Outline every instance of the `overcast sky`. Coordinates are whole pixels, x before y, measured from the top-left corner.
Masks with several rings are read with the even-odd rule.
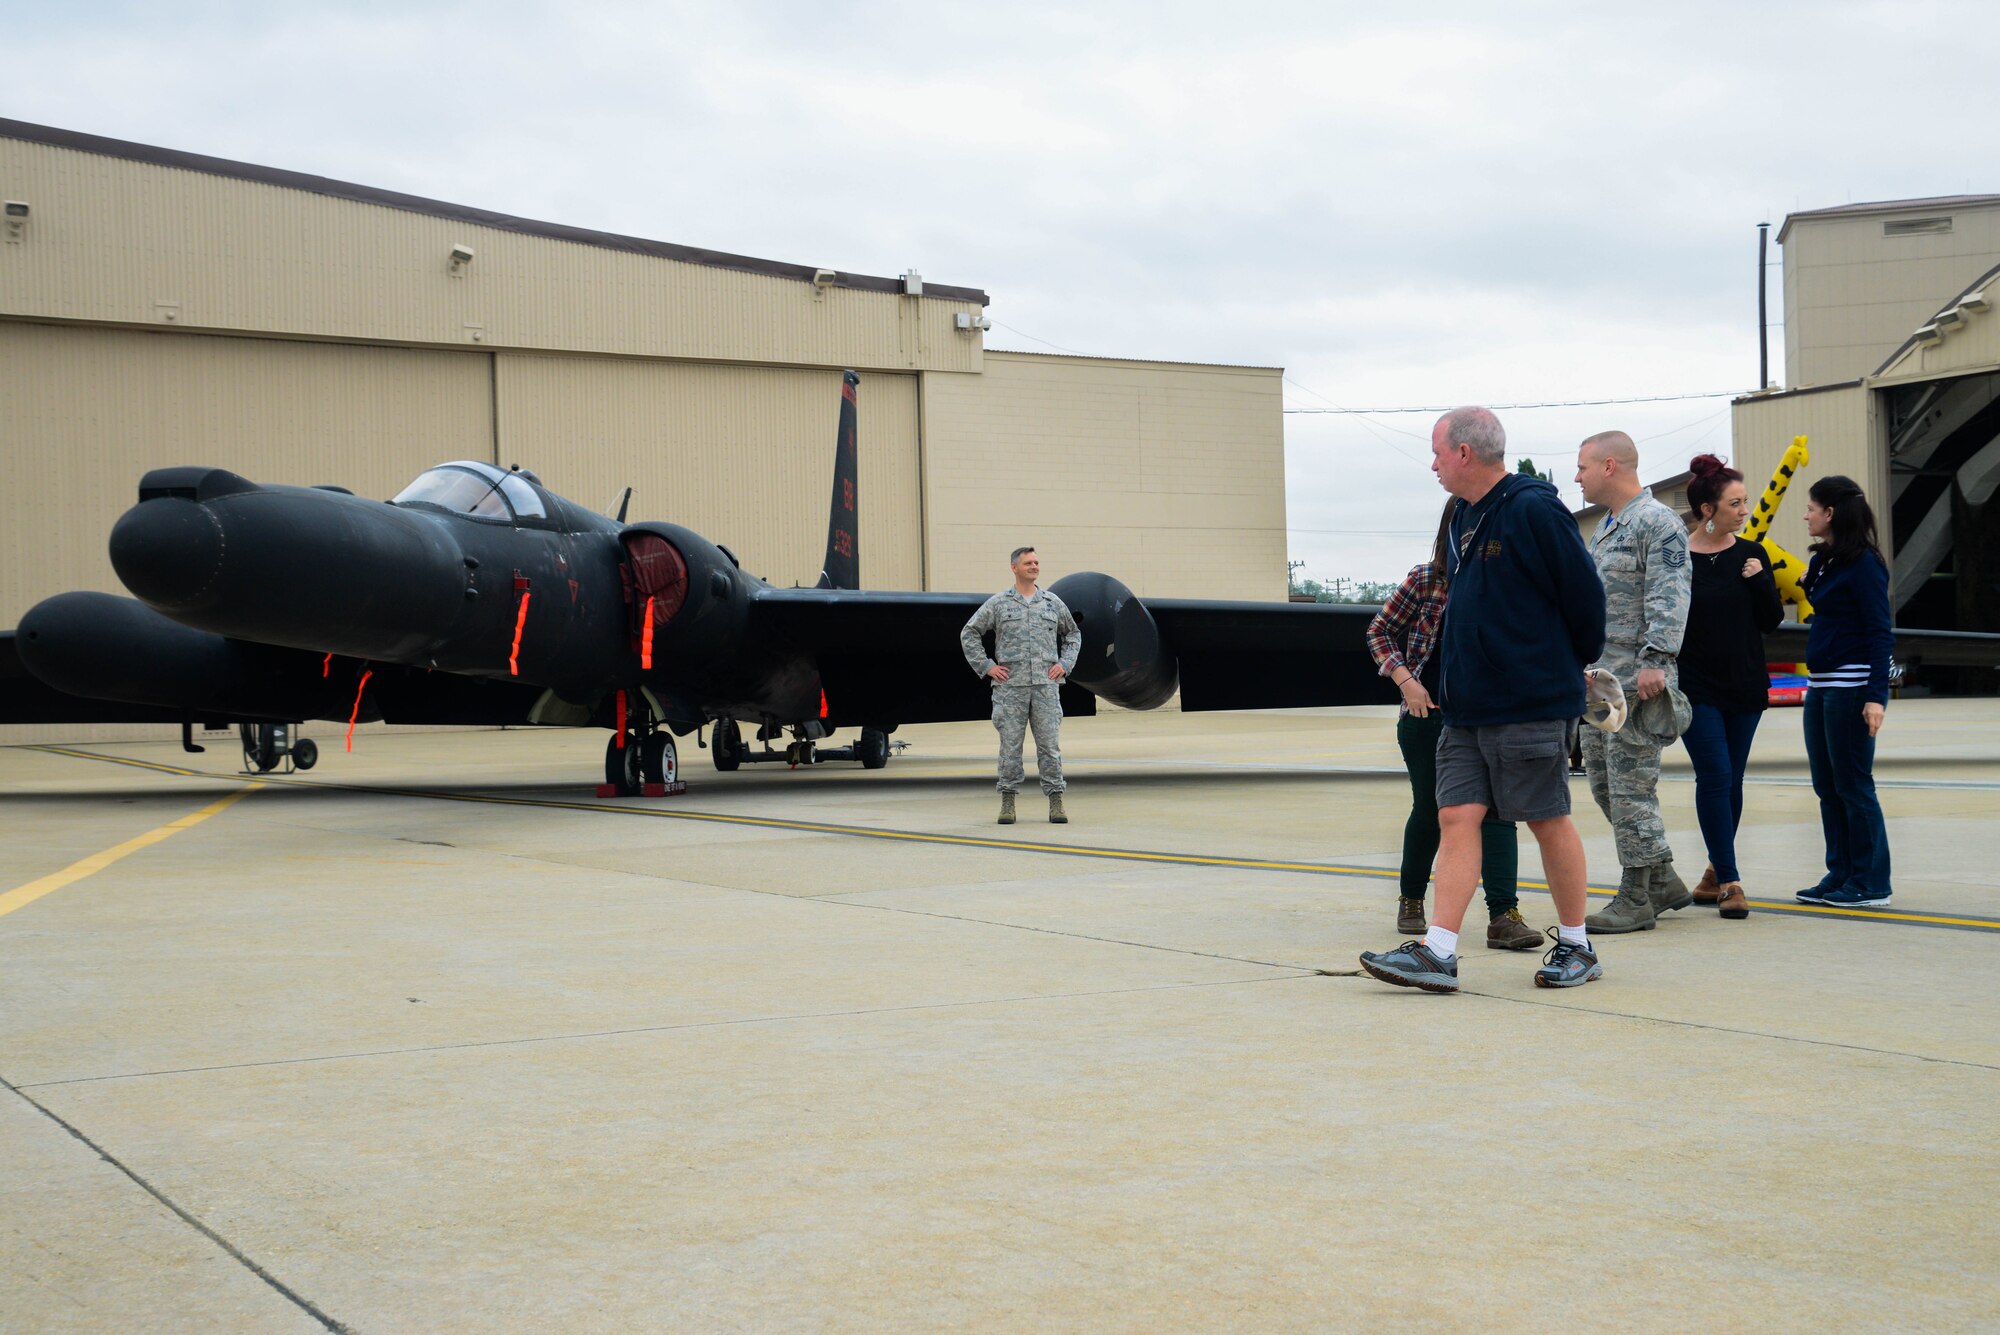
[[[815,4],[255,3],[37,4],[0,0],[0,115],[343,179],[518,215],[800,263],[984,288],[991,296],[989,347],[1285,367],[1289,410],[1620,398],[1747,390],[1756,383],[1755,224],[1795,211],[1864,200],[2000,190],[1980,135],[2000,120],[1986,58],[2000,35],[2000,7],[1969,3],[1551,4]],[[1286,416],[1290,552],[1316,577],[1395,578],[1422,556],[1442,498],[1427,470],[1430,415],[1342,416]],[[1730,451],[1727,397],[1501,413],[1513,449],[1554,468],[1570,504],[1575,442],[1615,425],[1638,436],[1648,477],[1677,473],[1696,450]],[[1772,328],[1774,378],[1782,379],[1782,328]],[[1772,269],[1772,321],[1783,317],[1777,268]]]

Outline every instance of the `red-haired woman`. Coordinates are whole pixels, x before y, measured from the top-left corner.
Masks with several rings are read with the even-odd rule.
[[[1366,643],[1381,672],[1396,684],[1403,698],[1396,733],[1412,786],[1413,803],[1404,831],[1397,926],[1405,935],[1422,936],[1426,930],[1424,899],[1441,839],[1436,792],[1436,753],[1444,722],[1435,702],[1442,668],[1440,637],[1447,599],[1446,546],[1456,501],[1447,501],[1430,560],[1414,568],[1366,629]],[[1482,874],[1490,919],[1486,943],[1492,949],[1525,950],[1542,946],[1544,937],[1524,922],[1518,908],[1518,834],[1516,824],[1489,816],[1482,824]]]
[[[1743,475],[1712,453],[1693,458],[1688,488],[1692,601],[1678,662],[1680,686],[1692,705],[1692,718],[1682,737],[1696,773],[1696,810],[1710,865],[1694,892],[1696,902],[1716,905],[1724,918],[1747,918],[1748,906],[1736,860],[1735,837],[1743,807],[1743,781],[1752,742],[1768,700],[1769,682],[1762,637],[1782,620],[1782,606],[1764,547],[1738,535],[1750,515]]]

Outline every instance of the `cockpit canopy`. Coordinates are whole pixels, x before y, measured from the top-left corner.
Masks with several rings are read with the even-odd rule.
[[[420,505],[499,522],[546,521],[549,517],[548,506],[527,473],[506,471],[480,461],[456,461],[429,469],[404,488],[390,503],[398,505]]]

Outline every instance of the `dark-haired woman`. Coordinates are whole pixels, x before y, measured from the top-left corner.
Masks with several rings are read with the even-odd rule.
[[[1691,566],[1691,604],[1679,660],[1679,684],[1692,706],[1691,721],[1682,736],[1696,774],[1696,811],[1710,863],[1694,892],[1695,902],[1715,905],[1723,918],[1742,919],[1749,911],[1734,851],[1743,805],[1743,780],[1752,743],[1768,701],[1769,682],[1762,637],[1782,620],[1782,603],[1762,545],[1737,536],[1750,515],[1743,474],[1712,454],[1693,458],[1688,488]]]
[[[1893,645],[1888,568],[1879,548],[1874,515],[1860,486],[1850,478],[1833,474],[1811,485],[1805,517],[1814,552],[1801,585],[1814,607],[1806,650],[1809,679],[1804,714],[1805,739],[1813,787],[1819,801],[1826,852],[1826,874],[1817,885],[1796,894],[1799,902],[1840,907],[1874,907],[1891,903],[1890,856],[1885,825],[1872,777],[1875,740],[1885,718],[1889,664]]]
[[[1423,902],[1441,840],[1436,798],[1436,753],[1444,721],[1435,703],[1442,667],[1439,642],[1448,594],[1445,554],[1454,502],[1447,502],[1429,562],[1413,568],[1366,630],[1366,641],[1381,673],[1396,684],[1402,696],[1396,735],[1412,785],[1413,803],[1404,831],[1397,930],[1409,936],[1422,936],[1428,927]],[[1482,877],[1490,919],[1486,944],[1493,949],[1526,950],[1543,946],[1543,936],[1525,923],[1518,909],[1518,836],[1516,824],[1489,817],[1482,823]]]

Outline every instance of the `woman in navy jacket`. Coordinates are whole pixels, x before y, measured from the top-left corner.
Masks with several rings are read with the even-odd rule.
[[[1879,548],[1875,518],[1861,488],[1850,478],[1834,474],[1812,484],[1805,516],[1814,551],[1802,586],[1814,609],[1806,651],[1810,677],[1805,706],[1805,739],[1813,787],[1819,800],[1826,851],[1826,874],[1817,885],[1795,895],[1800,902],[1841,907],[1873,907],[1891,903],[1890,852],[1872,775],[1875,740],[1885,718],[1890,657],[1893,648],[1888,568]]]

